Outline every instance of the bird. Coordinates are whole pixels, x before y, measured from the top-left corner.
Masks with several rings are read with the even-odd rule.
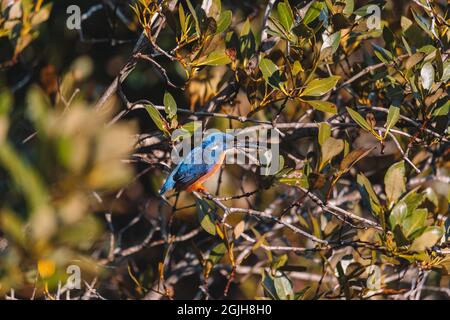
[[[169,175],[163,185],[159,193],[161,196],[173,189],[177,191],[184,190],[188,192],[198,191],[203,192],[208,192],[202,184],[219,170],[223,163],[227,152],[233,150],[235,146],[234,141],[234,136],[230,134],[221,132],[214,132],[204,138],[200,146],[194,147],[173,170]],[[242,147],[238,141],[237,148]],[[251,144],[248,146],[252,147],[255,146]]]

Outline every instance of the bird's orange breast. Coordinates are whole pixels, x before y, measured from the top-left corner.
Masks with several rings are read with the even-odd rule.
[[[202,183],[206,181],[206,180],[217,172],[220,168],[225,158],[225,152],[223,152],[218,162],[213,166],[211,170],[206,173],[206,174],[202,176],[186,189],[187,192],[191,192],[194,191],[200,187],[201,187]]]

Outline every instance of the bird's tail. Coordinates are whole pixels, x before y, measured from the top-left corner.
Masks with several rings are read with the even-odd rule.
[[[161,195],[163,195],[168,191],[174,187],[175,183],[175,181],[173,179],[173,174],[170,174],[163,185],[159,193]]]

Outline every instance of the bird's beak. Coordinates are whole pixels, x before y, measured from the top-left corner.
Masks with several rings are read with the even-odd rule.
[[[245,142],[243,143],[237,142],[236,147],[240,149],[257,149],[260,147],[255,143],[245,143]]]
[[[256,143],[248,141],[240,141],[243,140],[241,135],[240,137],[239,134],[232,134],[232,136],[234,136],[235,141],[234,148],[244,150],[253,149],[255,150],[264,149],[263,147],[258,145],[258,143]]]

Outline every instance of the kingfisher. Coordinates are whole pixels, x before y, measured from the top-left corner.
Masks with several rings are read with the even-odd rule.
[[[206,180],[217,172],[223,163],[227,152],[231,151],[235,148],[234,140],[234,136],[230,134],[219,132],[215,132],[204,138],[200,146],[193,148],[188,154],[174,169],[167,178],[160,191],[160,196],[173,189],[177,191],[186,190],[187,192],[200,191],[207,192],[203,184]],[[236,146],[237,148],[246,147],[238,143]],[[251,143],[248,147],[255,147]]]

